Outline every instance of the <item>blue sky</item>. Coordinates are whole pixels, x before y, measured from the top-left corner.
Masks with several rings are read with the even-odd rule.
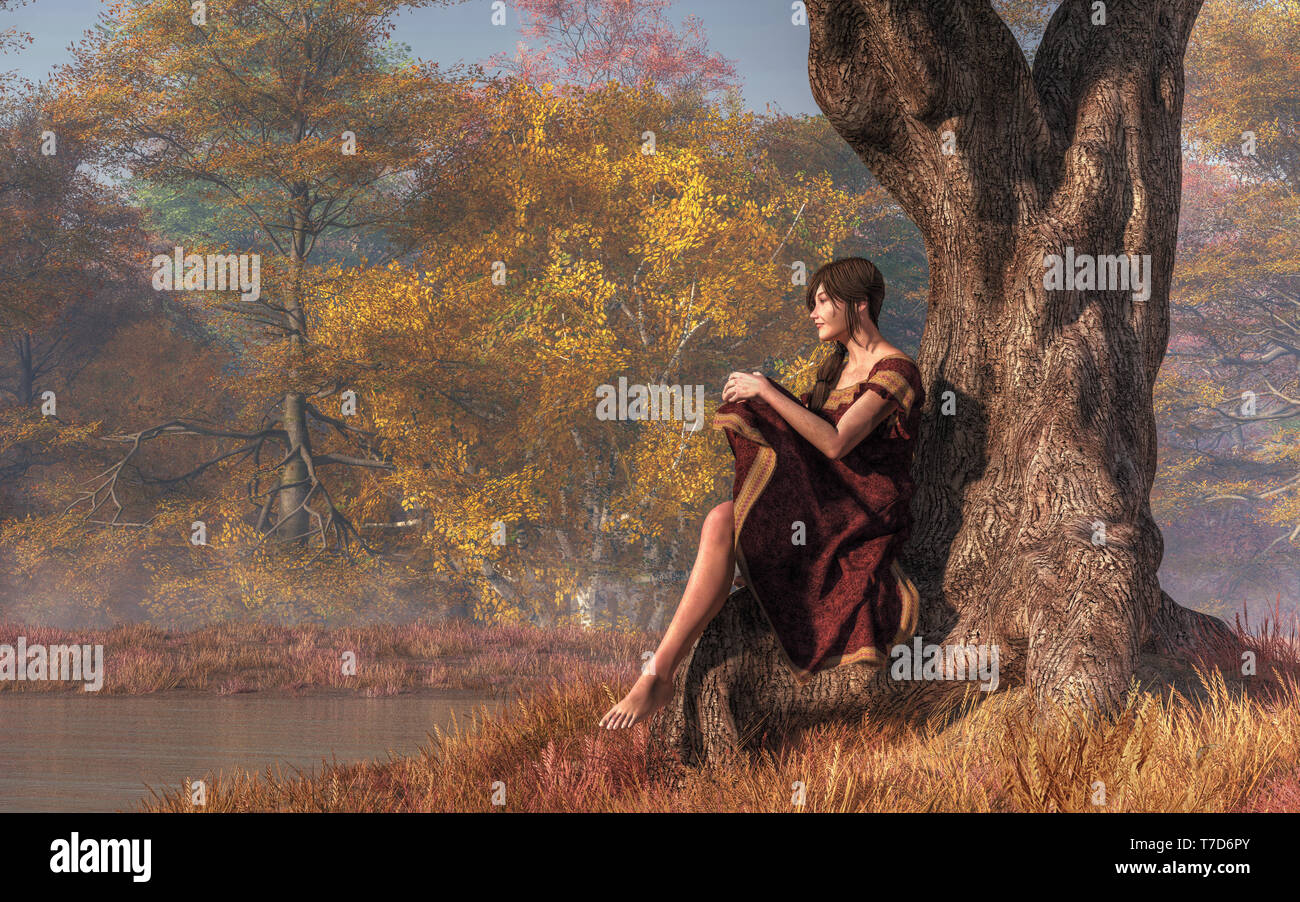
[[[678,24],[688,14],[702,19],[710,50],[730,60],[740,75],[745,106],[761,113],[770,102],[775,110],[791,114],[819,112],[809,90],[807,72],[808,28],[791,24],[791,0],[676,0],[667,13]],[[487,58],[497,52],[514,53],[516,41],[521,40],[519,17],[510,6],[505,27],[491,26],[492,0],[471,0],[457,5],[416,10],[400,16],[394,37],[410,45],[415,55],[447,67],[458,62],[486,64]],[[13,70],[33,81],[45,77],[52,66],[69,60],[68,46],[79,40],[106,6],[103,0],[33,0],[25,6],[0,14],[0,31],[12,27],[30,33],[35,41],[20,52],[0,57],[0,70]]]

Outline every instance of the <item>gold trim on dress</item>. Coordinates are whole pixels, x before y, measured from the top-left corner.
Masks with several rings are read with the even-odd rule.
[[[733,508],[734,530],[733,548],[738,547],[740,530],[751,508],[768,483],[776,464],[776,454],[762,434],[737,414],[729,412],[714,415],[712,428],[723,430],[730,428],[759,446],[755,458],[745,479],[736,495]]]
[[[919,605],[919,592],[903,570],[895,557],[891,562],[890,568],[896,580],[902,604],[899,629],[889,646],[890,650],[915,635]],[[850,654],[828,658],[823,662],[822,669],[827,669],[845,664],[862,662],[871,667],[883,667],[887,661],[887,655],[882,655],[875,646],[867,646]]]
[[[738,549],[740,531],[752,507],[767,485],[776,465],[776,453],[770,446],[763,446],[758,449],[757,454],[733,506],[733,517],[735,521],[733,547]]]
[[[909,356],[902,353],[886,354],[877,360],[873,366],[868,378],[860,382],[850,386],[833,389],[828,395],[828,399],[833,396],[854,391],[860,385],[864,382],[869,382],[874,374],[876,365],[886,359],[895,358],[902,358],[911,361]]]
[[[770,447],[769,443],[760,432],[741,417],[738,413],[732,412],[725,413],[715,413],[710,427],[721,431],[728,428],[732,429],[742,436],[762,446]]]
[[[915,399],[916,392],[907,378],[899,373],[887,370],[873,376],[868,382],[868,387],[877,387],[884,391],[898,403],[901,412],[905,415]]]

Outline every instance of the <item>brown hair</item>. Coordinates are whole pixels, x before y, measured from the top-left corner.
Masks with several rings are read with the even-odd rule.
[[[857,305],[864,300],[868,302],[868,310],[872,323],[878,327],[878,319],[885,293],[885,282],[882,274],[871,261],[861,257],[846,257],[826,264],[816,271],[809,283],[806,294],[806,306],[810,312],[814,307],[818,289],[824,285],[826,292],[837,306],[844,304],[850,340],[856,335],[860,324]],[[836,340],[835,347],[820,365],[809,402],[809,409],[819,410],[838,381],[846,360],[848,346]]]

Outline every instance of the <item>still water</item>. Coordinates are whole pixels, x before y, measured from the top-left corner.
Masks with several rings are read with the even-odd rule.
[[[497,711],[506,701],[465,693],[382,698],[328,697],[222,696],[194,693],[171,693],[148,696],[106,696],[3,693],[0,697],[0,811],[56,811],[91,812],[131,810],[154,789],[177,789],[183,782],[240,768],[261,772],[278,764],[282,775],[318,770],[323,759],[351,762],[413,753],[437,725],[447,732],[453,720],[464,731],[481,707]]]

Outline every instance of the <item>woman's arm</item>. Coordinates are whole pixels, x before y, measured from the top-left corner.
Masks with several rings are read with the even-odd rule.
[[[734,373],[722,397],[728,401],[757,396],[767,402],[793,428],[830,459],[841,459],[882,422],[897,405],[892,399],[888,400],[871,391],[864,392],[842,416],[837,426],[827,421],[777,389],[772,383],[760,374]]]
[[[869,434],[890,414],[896,403],[870,391],[864,392],[841,417],[837,426],[823,419],[807,408],[777,390],[768,382],[758,396],[769,403],[791,426],[831,459],[841,459]]]

